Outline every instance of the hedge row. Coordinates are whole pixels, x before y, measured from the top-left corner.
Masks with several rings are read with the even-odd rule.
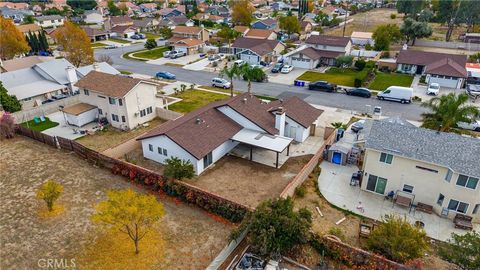
[[[361,87],[367,78],[369,74],[373,71],[375,63],[372,61],[368,61],[363,69],[357,73],[355,78],[354,81],[354,86],[357,87]]]

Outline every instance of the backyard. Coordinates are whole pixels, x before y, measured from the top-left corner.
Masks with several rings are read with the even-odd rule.
[[[182,113],[187,113],[204,106],[212,102],[228,98],[230,95],[209,92],[200,90],[187,90],[183,92],[172,96],[177,98],[181,98],[182,101],[173,104],[169,106],[170,110]]]
[[[45,121],[41,121],[41,119],[39,118],[36,123],[35,120],[31,120],[20,124],[24,127],[29,128],[35,131],[39,131],[40,132],[59,125],[59,123],[52,121],[47,117],[45,117]]]
[[[163,53],[166,51],[168,51],[168,47],[159,47],[149,50],[142,50],[138,52],[131,54],[131,56],[142,58],[151,59],[157,59],[163,57]]]
[[[266,199],[278,197],[284,188],[310,159],[312,155],[304,155],[306,156],[292,157],[279,169],[250,161],[246,159],[230,156],[226,156],[217,161],[213,167],[207,170],[199,176],[185,181],[199,187],[222,196],[229,199],[249,206],[254,207]]]
[[[169,197],[159,195],[158,200],[164,204],[165,215],[160,222],[154,238],[149,236],[140,241],[140,254],[135,256],[133,246],[130,240],[114,231],[107,233],[96,224],[92,223],[90,217],[93,212],[95,204],[106,199],[105,190],[133,188],[123,177],[112,175],[110,171],[93,166],[74,154],[63,151],[23,137],[19,137],[6,141],[0,141],[0,180],[1,188],[0,225],[0,269],[38,269],[40,259],[75,260],[76,269],[204,269],[227,243],[232,226],[225,222],[218,222],[203,210],[179,202]],[[36,189],[48,179],[52,179],[64,185],[64,191],[57,203],[63,205],[64,211],[55,217],[39,217],[39,210],[46,206],[35,197]],[[138,187],[137,192],[146,192]]]
[[[370,89],[379,90],[383,91],[384,90],[390,86],[397,86],[410,87],[412,83],[413,79],[413,76],[411,75],[396,73],[389,73],[377,72],[377,73],[374,80],[370,83],[369,87]]]
[[[148,121],[148,126],[140,126],[134,129],[127,131],[123,131],[109,126],[100,131],[100,130],[91,135],[87,135],[76,140],[79,143],[89,148],[97,151],[102,152],[110,148],[118,145],[126,141],[136,137],[152,129],[165,122],[163,119],[156,118],[149,122]]]
[[[338,85],[354,87],[354,80],[356,75],[358,71],[354,69],[348,69],[330,68],[324,73],[317,72],[313,71],[307,71],[297,78],[297,80],[312,81],[327,81],[330,83]]]

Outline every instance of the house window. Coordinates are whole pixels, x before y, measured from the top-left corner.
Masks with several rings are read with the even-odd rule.
[[[162,148],[160,147],[157,148],[158,154],[162,154]]]
[[[163,149],[163,155],[166,156],[168,155],[167,149]]]
[[[89,95],[89,90],[85,89],[84,90],[84,95],[88,95],[87,96]]]
[[[456,185],[466,187],[472,189],[476,189],[477,184],[479,179],[477,178],[471,177],[464,175],[460,174],[457,180]]]
[[[149,151],[153,152],[153,145],[151,144],[149,144]]]
[[[146,108],[147,114],[151,114],[153,111],[152,107],[148,107],[147,110]]]
[[[371,175],[369,176],[366,189],[370,191],[375,192],[380,194],[384,194],[385,192],[387,181],[387,179],[373,175],[369,174]]]
[[[453,172],[452,170],[448,169],[447,173],[445,177],[445,180],[448,182],[450,182],[451,178],[452,178]]]
[[[452,199],[451,199],[448,205],[448,209],[451,210],[462,213],[466,214],[468,209],[469,204]]]
[[[438,171],[433,169],[428,168],[420,166],[416,166],[417,169],[423,170],[435,173],[438,173]]]
[[[445,199],[444,195],[440,193],[438,198],[437,200],[437,204],[440,206],[444,205],[443,204],[444,199]]]
[[[380,158],[380,162],[386,163],[388,164],[392,164],[393,156],[393,155],[385,153],[381,153]]]
[[[403,190],[404,192],[413,193],[413,191],[414,187],[410,185],[405,184],[403,187]]]
[[[206,168],[213,163],[213,161],[212,152],[209,153],[203,158],[204,168]]]
[[[140,116],[142,117],[146,115],[145,109],[144,109],[140,111]]]
[[[109,97],[109,104],[114,105],[116,104],[115,99],[116,98]]]
[[[472,214],[477,214],[477,213],[480,208],[480,204],[476,204],[474,207]]]
[[[112,115],[112,120],[118,122],[119,122],[119,118],[118,115],[112,114],[111,117]]]
[[[123,106],[123,100],[122,99],[118,99],[119,106]]]
[[[122,122],[126,123],[124,122],[126,122],[126,117],[125,116],[121,116],[122,120]]]
[[[98,108],[98,113],[101,115],[103,115],[103,113],[102,109]]]

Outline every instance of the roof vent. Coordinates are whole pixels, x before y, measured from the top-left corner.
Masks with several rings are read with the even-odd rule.
[[[243,103],[246,103],[247,102],[247,98],[245,96],[242,100]]]
[[[202,123],[202,120],[200,118],[196,118],[196,124],[198,124],[198,125]]]

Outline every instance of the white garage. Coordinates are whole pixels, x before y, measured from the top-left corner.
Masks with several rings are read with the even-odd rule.
[[[291,57],[290,60],[291,58],[290,64],[295,67],[307,69],[313,69],[312,64],[312,60],[310,59],[305,58]]]
[[[438,83],[441,87],[454,88],[461,88],[461,87],[463,83],[463,79],[461,78],[439,75],[429,75],[428,74],[427,79],[428,84],[434,83]]]
[[[240,55],[240,59],[243,60],[249,64],[251,64],[255,65],[260,63],[260,57],[258,55],[254,54],[247,54],[246,52],[241,54]]]
[[[65,117],[68,124],[76,126],[81,127],[91,122],[95,121],[98,117],[98,111],[97,107],[86,103],[79,103],[65,108],[64,107],[63,112]]]

